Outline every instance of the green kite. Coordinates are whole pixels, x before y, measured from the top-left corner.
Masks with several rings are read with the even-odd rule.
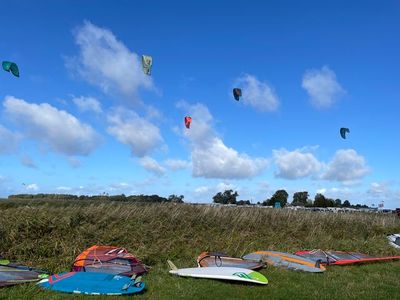
[[[16,63],[7,61],[3,61],[2,64],[3,69],[8,72],[11,72],[14,76],[19,77],[19,69]]]

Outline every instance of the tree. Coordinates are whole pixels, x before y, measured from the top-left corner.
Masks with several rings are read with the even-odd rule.
[[[354,205],[351,207],[358,209],[364,208],[368,208],[368,206],[367,205],[357,204],[355,205]]]
[[[313,207],[314,205],[313,200],[312,199],[308,199],[306,205],[305,203],[305,207]]]
[[[264,201],[263,205],[267,205],[274,206],[276,202],[280,202],[281,207],[283,207],[287,204],[288,194],[285,190],[277,190],[270,199],[268,199],[265,201]]]
[[[225,190],[223,193],[219,192],[213,197],[213,201],[214,203],[227,204],[236,204],[236,199],[238,195],[237,191],[236,190],[233,194],[233,190]]]
[[[183,198],[184,200],[184,196],[182,195],[178,196],[174,194],[173,194],[168,197],[168,201],[174,203],[184,203]]]
[[[334,200],[330,198],[326,198],[326,207],[335,207],[335,200]]]
[[[293,198],[292,205],[299,206],[305,206],[307,203],[309,195],[307,191],[302,191],[304,192],[296,192],[293,194]]]
[[[335,206],[337,207],[341,207],[342,206],[342,202],[341,199],[336,199],[335,202]]]
[[[238,205],[251,205],[251,204],[250,200],[240,200],[235,203]]]
[[[350,202],[347,200],[346,199],[343,203],[342,207],[347,207],[347,208],[351,206]]]
[[[324,195],[320,193],[318,193],[315,195],[314,202],[314,206],[317,207],[327,207],[327,201]]]

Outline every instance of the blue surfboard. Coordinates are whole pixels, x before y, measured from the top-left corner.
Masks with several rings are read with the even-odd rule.
[[[142,282],[137,282],[129,277],[125,276],[104,273],[86,272],[64,272],[66,273],[55,274],[38,282],[38,285],[45,289],[67,293],[94,295],[127,295],[141,292],[146,285]]]

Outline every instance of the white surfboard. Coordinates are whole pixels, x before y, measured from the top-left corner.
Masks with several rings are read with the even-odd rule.
[[[394,247],[400,249],[400,234],[391,234],[387,236],[388,240],[389,240],[389,244]]]
[[[261,284],[267,284],[268,282],[267,278],[262,274],[258,272],[251,270],[242,268],[226,267],[208,267],[188,268],[178,269],[172,262],[168,260],[168,263],[171,269],[169,272],[172,274],[180,276],[189,277],[203,278],[214,279],[229,280],[247,282]]]

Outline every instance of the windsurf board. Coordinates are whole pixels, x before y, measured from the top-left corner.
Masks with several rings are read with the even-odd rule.
[[[66,272],[64,273],[56,274],[44,279],[37,283],[41,287],[49,290],[67,293],[94,295],[127,295],[141,292],[144,289],[145,285],[139,278],[135,280],[127,276],[93,272]]]
[[[213,279],[228,280],[244,282],[260,284],[266,285],[268,282],[267,278],[262,274],[258,272],[251,270],[243,268],[227,267],[210,267],[186,268],[178,269],[171,261],[167,261],[171,269],[169,273],[180,276],[187,277],[204,278]]]

